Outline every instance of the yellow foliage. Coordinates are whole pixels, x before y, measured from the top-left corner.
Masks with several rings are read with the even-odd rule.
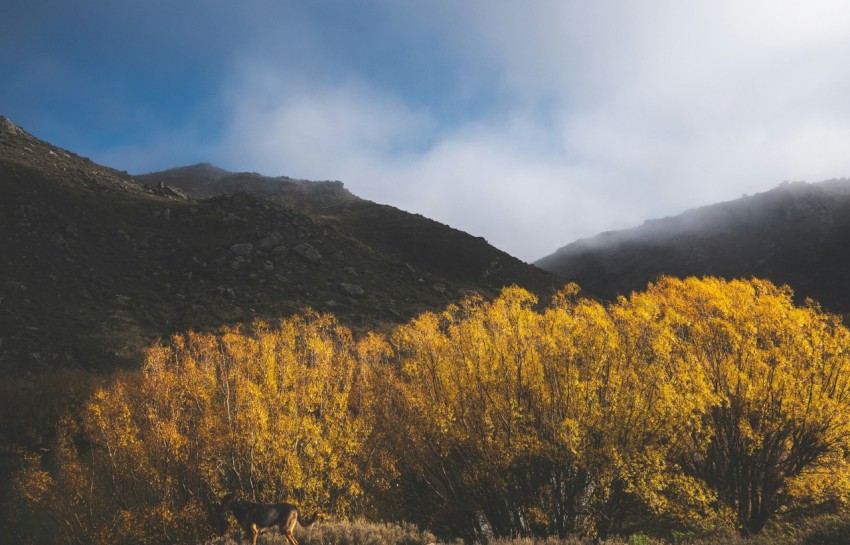
[[[690,409],[701,415],[702,434],[681,434],[687,441],[679,458],[689,473],[709,485],[721,501],[734,512],[742,533],[757,533],[774,513],[790,501],[816,503],[839,500],[847,496],[846,455],[850,433],[850,337],[837,318],[823,313],[814,305],[794,306],[790,290],[762,280],[732,281],[693,278],[682,280],[664,278],[641,294],[619,301],[617,307],[644,316],[656,315],[651,321],[665,328],[669,352],[686,365],[671,376],[679,380],[677,388],[684,387],[682,380],[701,385]],[[643,358],[654,361],[660,352],[653,350]]]
[[[312,313],[282,321],[276,328],[258,321],[250,328],[228,328],[217,334],[188,333],[150,347],[142,372],[120,375],[108,386],[95,392],[83,413],[82,429],[92,448],[87,457],[80,456],[70,439],[62,443],[57,456],[61,472],[52,480],[34,465],[24,477],[31,502],[49,504],[68,525],[78,524],[74,535],[86,535],[98,542],[188,542],[211,534],[214,529],[206,520],[215,517],[218,497],[235,489],[259,501],[295,501],[304,512],[320,511],[346,516],[363,497],[358,479],[364,444],[372,427],[362,406],[363,355],[380,353],[380,344],[375,338],[358,348],[350,333],[329,316]],[[64,494],[68,495],[56,505],[50,504]]]
[[[787,501],[825,502],[847,498],[848,396],[850,338],[837,319],[812,306],[795,307],[789,290],[760,280],[666,279],[609,306],[578,297],[577,286],[566,286],[543,312],[536,310],[536,298],[519,288],[507,288],[492,304],[472,297],[440,314],[428,313],[397,329],[391,337],[398,375],[394,382],[393,412],[385,414],[385,443],[397,452],[409,486],[439,501],[466,525],[469,537],[480,537],[482,512],[489,530],[499,535],[580,531],[603,534],[615,528],[636,502],[662,518],[689,525],[733,520],[746,532],[755,531]],[[734,497],[721,472],[749,475],[733,484],[751,500]],[[446,514],[436,509],[435,521]]]
[[[61,539],[70,542],[186,543],[202,541],[213,532],[218,497],[233,489],[260,501],[293,500],[303,510],[344,515],[380,510],[392,517],[407,516],[443,535],[467,537],[582,533],[604,538],[636,511],[690,527],[733,522],[745,533],[758,532],[769,518],[787,506],[850,503],[850,335],[837,318],[812,305],[794,306],[791,291],[760,280],[662,279],[645,290],[607,305],[580,296],[577,285],[566,286],[545,309],[528,291],[511,286],[492,302],[472,296],[440,312],[425,312],[386,337],[368,333],[358,341],[331,316],[311,312],[276,323],[227,328],[215,334],[187,333],[150,347],[142,373],[126,373],[93,394],[81,417],[80,431],[92,450],[79,454],[73,440],[78,431],[70,421],[60,429],[55,473],[48,473],[32,459],[18,480],[18,490],[28,503],[52,511],[61,524]]]

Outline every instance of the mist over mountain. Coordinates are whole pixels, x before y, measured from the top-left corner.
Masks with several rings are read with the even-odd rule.
[[[427,310],[438,310],[472,292],[492,297],[503,285],[516,284],[547,294],[559,281],[551,274],[506,255],[480,239],[414,215],[358,199],[337,182],[315,182],[229,173],[206,164],[135,178],[39,140],[5,118],[0,120],[0,262],[0,374],[19,374],[66,366],[102,370],[139,365],[144,348],[159,337],[191,329],[204,331],[260,319],[272,321],[310,307],[335,314],[340,321],[357,331],[385,329]]]
[[[565,281],[577,282],[585,292],[609,300],[642,288],[662,274],[680,277],[712,275],[729,279],[755,277],[766,278],[778,284],[789,284],[799,299],[813,298],[829,310],[841,313],[850,312],[850,179],[835,179],[819,183],[787,182],[769,191],[688,211],[677,216],[648,221],[636,228],[605,233],[569,244],[536,262],[538,266],[556,274]]]

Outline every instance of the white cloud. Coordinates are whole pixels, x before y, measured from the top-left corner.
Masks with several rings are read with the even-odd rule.
[[[358,195],[422,213],[485,238],[509,252],[531,261],[576,238],[767,189],[786,179],[815,181],[850,174],[850,105],[845,96],[850,84],[850,4],[843,0],[595,0],[374,2],[329,4],[278,0],[256,0],[238,5],[195,0],[167,10],[163,0],[114,7],[98,0],[81,9],[30,1],[12,10],[13,29],[0,36],[15,54],[0,55],[9,78],[0,95],[21,124],[34,120],[58,143],[111,165],[137,172],[207,160],[228,168],[315,179],[341,179]]]
[[[807,179],[811,181],[850,174],[850,157],[840,151],[847,148],[850,107],[838,96],[850,83],[850,65],[843,56],[850,46],[850,9],[839,2],[650,2],[631,3],[596,2],[590,7],[578,4],[549,4],[531,15],[519,13],[521,7],[511,3],[505,12],[488,11],[480,48],[501,58],[507,81],[522,102],[556,98],[564,154],[584,170],[584,180],[563,180],[600,198],[614,227],[619,218],[658,216],[768,188],[785,179]]]
[[[240,68],[239,76],[232,79],[240,83],[228,91],[231,121],[221,153],[230,161],[262,171],[312,179],[350,179],[352,169],[361,164],[380,164],[421,145],[434,128],[427,116],[408,109],[395,97],[353,80],[337,82],[332,85],[292,80],[272,67],[255,64]]]
[[[322,53],[311,55],[319,63],[308,76],[294,75],[270,59],[255,59],[233,71],[226,104],[232,120],[222,148],[232,167],[316,179],[339,178],[361,196],[423,214],[483,237],[518,257],[532,261],[575,239],[748,193],[766,190],[786,179],[818,180],[850,174],[850,108],[843,91],[850,87],[850,63],[843,58],[850,47],[850,9],[842,2],[727,1],[679,2],[659,1],[637,2],[535,2],[476,2],[383,9],[407,9],[422,17],[403,18],[428,27],[461,68],[462,76],[446,93],[486,94],[479,116],[447,123],[438,106],[406,95],[412,85],[377,80],[357,71],[320,77]]]
[[[405,105],[401,99],[358,83],[347,82],[330,87],[287,80],[270,67],[254,65],[237,79],[242,83],[230,92],[233,119],[221,151],[229,167],[313,179],[341,179],[357,195],[427,216],[487,239],[493,244],[529,261],[541,256],[575,233],[587,236],[607,227],[626,227],[642,218],[627,211],[616,211],[616,203],[603,206],[603,199],[588,190],[587,179],[604,177],[607,173],[570,163],[552,151],[550,128],[540,126],[519,111],[506,118],[472,122],[436,134],[436,120]]]

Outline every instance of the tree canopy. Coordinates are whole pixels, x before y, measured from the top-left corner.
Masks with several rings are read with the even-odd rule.
[[[55,471],[44,470],[35,459],[19,477],[19,488],[31,504],[50,511],[58,522],[62,541],[79,542],[199,542],[222,528],[216,505],[221,494],[235,489],[259,501],[292,500],[308,511],[408,519],[447,537],[484,540],[489,536],[575,534],[605,536],[639,523],[689,527],[729,524],[746,534],[759,532],[772,517],[796,509],[844,505],[850,492],[850,334],[838,319],[812,304],[795,306],[790,290],[759,280],[665,279],[608,305],[579,296],[578,286],[567,286],[545,307],[524,289],[509,287],[493,302],[473,296],[439,313],[425,313],[385,337],[371,333],[357,340],[331,316],[310,312],[273,324],[257,323],[212,334],[188,333],[150,347],[141,373],[125,373],[95,393],[78,421],[68,420],[57,442]]]

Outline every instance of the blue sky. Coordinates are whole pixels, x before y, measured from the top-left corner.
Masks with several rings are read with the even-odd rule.
[[[841,1],[659,0],[627,1],[400,1],[168,0],[27,0],[4,6],[0,27],[0,113],[39,137],[104,164],[136,174],[206,161],[228,169],[319,180],[338,179],[359,196],[422,214],[480,236],[516,256],[531,262],[578,238],[769,189],[786,180],[818,181],[850,174],[850,3]]]

